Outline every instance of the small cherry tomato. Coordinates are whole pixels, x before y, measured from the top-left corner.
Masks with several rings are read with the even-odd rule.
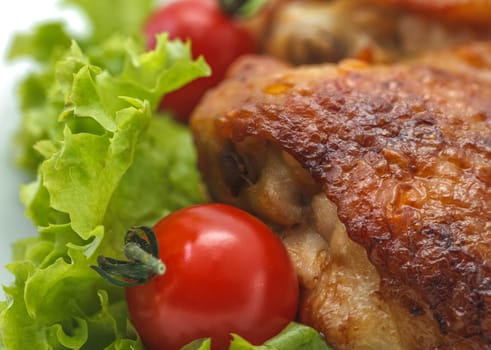
[[[251,34],[230,17],[223,13],[216,1],[208,0],[182,0],[171,2],[154,12],[147,20],[143,30],[148,41],[149,48],[153,48],[156,44],[155,35],[166,31],[171,39],[191,40],[191,48],[194,59],[202,54],[212,70],[212,76],[198,79],[178,90],[164,96],[161,107],[172,111],[178,120],[186,122],[194,108],[207,90],[220,82],[223,78],[229,65],[238,57],[242,55],[256,52],[256,43]]]
[[[263,223],[253,216],[237,208],[222,204],[205,204],[190,207],[173,213],[163,218],[154,228],[160,252],[160,258],[166,266],[165,274],[154,277],[144,284],[126,288],[126,296],[131,320],[146,346],[152,350],[177,350],[195,339],[211,337],[213,350],[227,350],[233,332],[254,344],[260,344],[279,333],[295,317],[298,301],[298,287],[297,278],[287,252],[279,238]]]

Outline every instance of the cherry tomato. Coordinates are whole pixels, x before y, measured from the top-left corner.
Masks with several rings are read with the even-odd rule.
[[[171,2],[158,10],[150,16],[144,27],[144,32],[148,40],[149,49],[156,45],[155,35],[166,31],[171,39],[191,40],[191,46],[193,58],[203,55],[212,70],[212,76],[198,79],[180,89],[165,96],[162,102],[161,106],[172,111],[180,121],[186,122],[193,109],[207,90],[220,82],[223,78],[229,65],[240,55],[256,52],[256,43],[251,34],[230,17],[224,14],[220,9],[216,1],[208,0],[182,0]]]
[[[206,204],[189,207],[173,213],[163,218],[154,228],[160,251],[160,257],[167,269],[163,275],[155,277],[145,284],[125,289],[131,319],[146,346],[152,350],[176,350],[196,339],[208,337],[212,338],[212,349],[219,350],[227,349],[231,338],[230,333],[236,333],[254,344],[260,344],[279,333],[295,317],[299,294],[297,279],[289,257],[281,241],[264,223],[242,210],[223,204]]]

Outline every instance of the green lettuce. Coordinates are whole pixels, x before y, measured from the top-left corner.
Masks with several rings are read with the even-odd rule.
[[[263,344],[256,347],[238,335],[233,334],[232,341],[228,350],[331,350],[321,335],[316,331],[314,329],[304,325],[293,322],[292,321],[284,330],[274,337],[268,340]],[[183,348],[182,350],[211,350],[211,343],[210,339],[203,339],[201,340],[197,340]]]
[[[25,58],[33,60],[39,65],[39,69],[29,74],[19,87],[20,105],[23,117],[17,136],[16,158],[19,166],[34,173],[43,158],[33,147],[38,141],[60,139],[63,134],[63,125],[58,122],[59,113],[64,107],[63,95],[60,93],[58,84],[64,83],[57,80],[58,64],[72,44],[72,39],[76,39],[78,45],[82,50],[86,59],[94,65],[102,68],[112,74],[118,74],[125,63],[129,36],[136,47],[144,48],[144,39],[140,30],[144,21],[156,4],[154,0],[104,0],[100,1],[82,0],[60,0],[63,4],[77,7],[89,26],[86,33],[76,36],[69,32],[66,24],[58,21],[44,23],[38,26],[35,31],[27,34],[18,34],[10,48],[8,56],[10,60]],[[169,54],[169,59],[176,58]],[[173,89],[170,84],[168,88]]]
[[[140,39],[116,33],[101,44],[61,40],[68,37],[61,24],[44,24],[30,37],[21,35],[12,47],[11,57],[29,55],[37,60],[42,68],[28,77],[21,86],[23,119],[19,138],[31,167],[37,173],[35,181],[22,187],[21,196],[28,216],[39,228],[39,235],[16,243],[14,247],[14,261],[7,267],[16,278],[13,284],[4,288],[7,300],[0,304],[0,322],[1,346],[7,349],[143,349],[141,341],[129,322],[123,290],[109,285],[88,266],[95,264],[98,254],[118,255],[125,231],[129,226],[139,224],[152,225],[162,216],[181,207],[204,201],[204,194],[195,165],[196,159],[189,131],[169,117],[156,112],[161,96],[198,77],[211,74],[203,58],[192,60],[189,43],[168,40],[165,34],[160,36],[156,49],[147,53]],[[104,52],[109,52],[106,65]]]

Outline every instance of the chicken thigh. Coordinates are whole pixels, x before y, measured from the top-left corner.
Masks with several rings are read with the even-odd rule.
[[[211,197],[246,209],[270,224],[282,239],[296,267],[302,290],[298,320],[318,329],[334,349],[489,349],[491,345],[491,60],[491,44],[479,43],[431,54],[404,64],[372,65],[356,60],[345,60],[338,64],[293,67],[269,57],[246,57],[236,63],[223,83],[207,94],[192,116],[191,126],[198,152],[199,167]]]

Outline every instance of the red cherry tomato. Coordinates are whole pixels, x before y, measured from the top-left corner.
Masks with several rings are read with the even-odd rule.
[[[212,349],[219,350],[227,349],[231,338],[229,333],[236,333],[254,344],[260,344],[279,333],[295,316],[298,300],[298,287],[297,278],[288,255],[282,243],[266,225],[251,215],[237,208],[222,204],[206,204],[191,207],[175,212],[162,219],[154,228],[160,251],[160,257],[167,267],[165,274],[154,278],[145,284],[125,289],[131,320],[148,348],[152,350],[176,350],[196,339],[212,337]]]
[[[222,80],[229,65],[238,57],[244,54],[256,52],[256,44],[251,34],[236,22],[221,11],[216,1],[206,0],[182,0],[172,2],[156,11],[147,21],[144,27],[144,32],[148,40],[149,49],[155,46],[155,35],[166,31],[171,39],[191,40],[192,55],[195,59],[202,54],[213,71],[210,77],[197,79],[184,87],[165,96],[161,106],[174,112],[179,120],[186,122],[193,109],[207,90],[214,86]]]

